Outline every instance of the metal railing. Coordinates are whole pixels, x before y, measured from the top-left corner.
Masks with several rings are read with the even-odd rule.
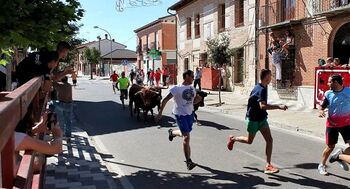
[[[0,134],[1,165],[0,163],[1,179],[0,187],[5,188],[42,188],[43,174],[33,174],[33,164],[34,156],[32,151],[26,150],[19,165],[16,165],[14,131],[19,122],[24,118],[26,114],[33,113],[34,117],[40,116],[45,108],[47,103],[47,95],[44,95],[44,99],[40,99],[41,95],[42,78],[34,78],[12,92],[4,92],[0,93],[0,121],[1,125]],[[27,109],[30,105],[32,105],[31,111]],[[45,166],[46,162],[42,165]]]
[[[317,14],[326,12],[330,12],[343,9],[346,8],[350,8],[350,0],[313,0],[312,3],[312,9],[314,14]]]
[[[295,20],[301,19],[305,17],[305,10],[298,10],[296,5],[291,5],[287,6],[280,2],[273,2],[275,3],[266,4],[261,6],[259,10],[259,15],[260,27],[264,26],[268,26],[284,22],[284,21]]]

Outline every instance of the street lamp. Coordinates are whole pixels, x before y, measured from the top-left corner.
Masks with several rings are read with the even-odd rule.
[[[111,75],[111,69],[110,65],[112,62],[112,50],[113,52],[112,47],[112,38],[109,32],[106,30],[97,26],[92,27],[95,29],[99,29],[106,32],[109,36],[110,40],[110,60],[108,68],[109,66],[109,75]]]

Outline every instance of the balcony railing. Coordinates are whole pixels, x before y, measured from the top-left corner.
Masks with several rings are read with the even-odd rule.
[[[338,10],[349,9],[350,12],[350,0],[313,0],[312,3],[312,9],[314,14],[319,14],[329,12],[334,12]]]
[[[303,10],[297,10],[297,9],[296,5],[291,5],[287,6],[282,2],[279,1],[261,6],[259,12],[260,21],[259,25],[260,27],[269,26],[285,22],[285,21],[296,20],[300,19],[304,17],[305,17],[305,11]]]

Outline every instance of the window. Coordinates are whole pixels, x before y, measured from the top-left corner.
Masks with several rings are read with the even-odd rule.
[[[196,15],[195,16],[195,38],[200,38],[200,15],[198,14]]]
[[[282,21],[294,19],[295,17],[296,1],[297,0],[283,0],[282,3]]]
[[[239,49],[236,53],[234,59],[234,73],[235,77],[234,79],[234,83],[241,83],[243,82],[244,74],[244,51],[243,49]]]
[[[189,60],[190,59],[186,58],[184,60],[184,71],[189,70]]]
[[[207,61],[208,57],[207,53],[201,53],[200,55],[199,66],[201,67],[205,67],[207,65]]]
[[[235,0],[235,27],[243,26],[244,24],[244,1],[242,0]]]
[[[225,13],[225,4],[220,4],[218,7],[218,29],[219,33],[225,31],[225,16],[226,18]]]
[[[186,22],[187,28],[187,39],[191,39],[192,35],[191,30],[192,29],[191,26],[191,18],[190,17],[186,19],[188,20]]]

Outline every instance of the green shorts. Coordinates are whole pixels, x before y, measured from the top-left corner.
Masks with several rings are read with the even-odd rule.
[[[264,127],[268,127],[269,125],[267,121],[267,119],[266,119],[262,121],[250,121],[248,118],[246,119],[247,131],[252,134],[256,134],[260,129]]]

